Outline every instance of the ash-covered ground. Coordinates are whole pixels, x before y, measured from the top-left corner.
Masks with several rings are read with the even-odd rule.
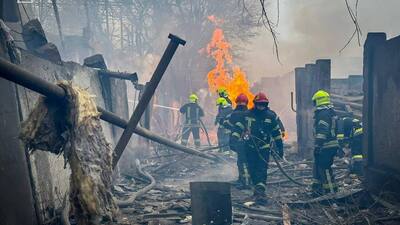
[[[312,197],[310,187],[312,180],[312,161],[299,160],[288,149],[285,160],[281,162],[282,167],[289,176],[306,186],[301,186],[289,180],[278,168],[275,162],[270,158],[267,187],[268,204],[264,205],[256,205],[252,196],[252,190],[242,190],[232,184],[231,189],[233,212],[233,224],[251,225],[266,224],[398,224],[400,220],[399,209],[393,204],[382,200],[381,196],[372,196],[363,189],[360,178],[348,175],[348,158],[337,158],[334,165],[335,175],[340,188],[339,193],[323,196],[318,198]],[[135,201],[120,203],[121,220],[122,224],[192,224],[189,184],[192,181],[221,181],[232,182],[237,180],[236,157],[234,153],[225,154],[213,151],[207,153],[218,155],[222,160],[218,163],[182,153],[165,149],[158,149],[154,155],[142,160],[138,169],[136,163],[132,161],[132,169],[121,172],[121,177],[114,186],[114,193],[119,200],[126,200],[130,196],[138,194]],[[148,192],[142,194],[142,190],[147,188]]]

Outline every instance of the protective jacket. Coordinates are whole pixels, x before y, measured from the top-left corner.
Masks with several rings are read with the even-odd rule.
[[[244,120],[244,116],[247,110],[247,106],[242,105],[238,105],[233,111],[233,112],[228,115],[227,116],[224,121],[223,124],[223,125],[225,128],[230,130],[230,134],[232,134],[233,130],[235,130],[235,124],[240,121]],[[239,139],[231,138],[230,137],[230,142],[229,142],[231,149],[235,151],[235,147],[236,147],[238,143],[236,141]]]
[[[321,105],[316,108],[314,117],[315,141],[314,160],[313,173],[314,181],[312,187],[314,192],[318,194],[322,194],[337,191],[337,187],[335,181],[334,174],[332,168],[334,157],[336,155],[339,148],[339,144],[336,137],[337,135],[337,118],[332,105]]]
[[[343,117],[338,120],[338,124],[337,125],[338,129],[337,134],[337,138],[340,146],[343,147],[348,147],[352,130],[353,128],[353,124],[352,120],[354,120],[350,117]]]
[[[218,113],[215,120],[215,125],[219,125],[219,128],[224,128],[224,122],[228,115],[232,113],[233,110],[232,109],[231,105],[227,104],[229,105],[222,106],[222,105],[218,107]]]
[[[254,192],[255,196],[265,196],[265,188],[267,177],[267,172],[270,153],[271,141],[274,141],[278,151],[278,154],[282,156],[283,152],[283,145],[280,127],[277,120],[278,120],[276,113],[268,108],[261,110],[255,109],[248,110],[235,124],[231,137],[234,143],[242,141],[245,143],[245,158],[248,168],[251,180],[255,186],[255,190]]]
[[[335,148],[339,148],[339,144],[336,137],[337,133],[337,117],[334,111],[332,106],[328,105],[323,105],[325,106],[320,106],[316,109],[314,117],[315,141],[315,146],[321,150]]]
[[[250,177],[246,157],[246,148],[243,141],[230,136],[229,142],[230,149],[236,152],[237,154],[238,179],[239,184],[243,187],[247,187],[250,183]],[[224,122],[224,127],[230,130],[230,135],[231,135],[235,128],[235,124],[240,121],[243,121],[247,110],[248,110],[246,105],[238,105],[232,113],[227,116]]]
[[[196,103],[187,103],[180,108],[180,112],[184,114],[185,118],[185,120],[182,131],[182,135],[181,144],[185,146],[188,144],[188,140],[191,133],[193,134],[193,136],[194,142],[196,147],[200,147],[201,143],[200,142],[200,118],[204,116],[204,113],[201,107]]]
[[[252,109],[247,112],[244,119],[244,123],[237,123],[237,125],[244,133],[244,138],[249,147],[254,148],[262,150],[269,150],[271,141],[274,141],[276,146],[279,151],[282,151],[283,145],[280,127],[278,121],[278,117],[275,112],[267,108],[266,110],[262,110]]]
[[[204,112],[202,108],[196,103],[187,103],[180,108],[180,112],[185,115],[185,125],[199,125],[199,119],[204,116]]]

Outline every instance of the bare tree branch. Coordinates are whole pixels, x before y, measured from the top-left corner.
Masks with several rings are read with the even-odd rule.
[[[279,50],[278,41],[277,37],[276,26],[270,19],[268,14],[266,10],[265,1],[266,0],[259,0],[260,2],[262,11],[261,12],[261,20],[263,24],[271,34],[274,43],[273,44],[273,49],[276,55],[278,61],[281,65],[281,63],[279,55]]]
[[[344,0],[346,5],[347,10],[352,21],[354,25],[355,29],[353,33],[344,46],[339,52],[341,53],[351,42],[357,34],[357,41],[359,46],[361,46],[361,40],[362,32],[358,22],[358,6],[359,0],[356,0],[354,11],[353,10],[350,6],[348,0]]]

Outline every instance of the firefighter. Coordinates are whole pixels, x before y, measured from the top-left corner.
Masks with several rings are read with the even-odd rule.
[[[227,92],[226,88],[222,87],[221,87],[217,89],[218,96],[222,98],[225,98],[227,102],[231,105],[232,105],[232,101],[229,98],[228,92]]]
[[[204,112],[202,108],[198,105],[198,98],[196,94],[191,94],[189,97],[189,103],[188,103],[184,105],[180,108],[180,112],[185,115],[185,120],[184,125],[182,131],[182,135],[181,144],[185,146],[188,144],[188,140],[191,132],[193,135],[194,143],[197,148],[200,147],[200,133],[199,135],[200,127],[200,118],[204,116]]]
[[[342,158],[346,154],[344,150],[345,149],[350,147],[349,144],[350,144],[351,134],[353,126],[353,121],[352,123],[353,118],[349,116],[347,116],[340,118],[338,121],[337,128],[338,132],[337,133],[337,139],[340,147],[338,152],[338,156]]]
[[[362,144],[363,130],[361,121],[355,118],[347,117],[343,117],[339,122],[339,128],[337,136],[339,141],[340,147],[349,147],[351,151],[351,155],[350,174],[361,176],[363,175],[363,163]]]
[[[359,176],[363,176],[363,156],[362,152],[363,144],[363,129],[361,121],[357,119],[353,119],[353,128],[351,134],[351,140],[350,144],[352,160],[351,161],[351,168],[350,172]]]
[[[231,136],[237,140],[243,139],[245,143],[246,160],[251,180],[254,187],[254,195],[256,202],[263,203],[267,202],[265,193],[266,189],[267,172],[271,148],[270,147],[272,140],[276,146],[278,156],[283,158],[283,144],[280,127],[278,123],[278,115],[268,107],[269,101],[264,93],[259,92],[254,98],[254,107],[246,112],[243,119],[235,124],[235,130]]]
[[[218,127],[217,134],[218,140],[218,144],[220,147],[220,151],[222,152],[229,151],[229,142],[230,130],[224,126],[224,122],[226,118],[232,111],[232,107],[225,98],[221,97],[219,97],[216,102],[216,104],[218,107],[218,113],[215,120],[215,125],[219,126]]]
[[[248,170],[246,162],[245,148],[244,144],[243,139],[233,137],[232,135],[235,131],[235,124],[238,122],[243,120],[245,114],[248,109],[247,107],[248,103],[248,97],[242,93],[237,96],[235,100],[236,107],[232,113],[228,115],[224,123],[224,126],[229,128],[231,132],[229,140],[229,145],[231,150],[237,153],[237,157],[238,177],[237,183],[239,188],[247,188],[250,183],[250,179]]]
[[[339,148],[339,144],[337,138],[337,117],[331,104],[329,93],[323,90],[319,90],[313,95],[312,100],[315,107],[314,120],[315,139],[314,160],[313,175],[314,181],[312,187],[314,195],[321,195],[329,193],[336,192],[337,188],[332,169],[333,160]]]

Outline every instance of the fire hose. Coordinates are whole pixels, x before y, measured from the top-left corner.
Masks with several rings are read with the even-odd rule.
[[[289,175],[288,175],[281,165],[278,159],[278,157],[280,158],[277,154],[275,150],[271,149],[273,158],[276,163],[278,168],[286,178],[287,178],[292,182],[300,186],[308,186],[305,184],[297,181]]]
[[[210,145],[208,146],[212,146],[209,136],[208,131],[205,126],[202,120],[200,119],[199,119],[201,127],[200,127],[204,132],[206,136],[208,144]],[[178,134],[176,138],[175,139],[176,141],[183,136],[183,133],[184,134],[190,131],[190,127],[187,127],[187,129],[182,129],[182,134],[179,135]]]
[[[295,184],[299,186],[308,186],[305,184],[297,181],[288,174],[286,172],[283,168],[280,162],[279,163],[279,159],[283,159],[278,155],[278,153],[272,148],[270,149],[274,160],[277,165],[278,168],[287,179]],[[264,142],[264,141],[252,135],[250,135],[250,137],[252,140],[257,149],[258,152],[260,152],[260,150],[258,147],[258,146],[254,140],[254,138],[256,138],[261,141]],[[261,155],[260,156],[262,159]],[[268,163],[267,161],[266,163]]]
[[[208,146],[212,146],[209,136],[208,132],[202,120],[199,118],[200,123],[202,127],[202,130],[205,132],[208,144],[210,145]]]

